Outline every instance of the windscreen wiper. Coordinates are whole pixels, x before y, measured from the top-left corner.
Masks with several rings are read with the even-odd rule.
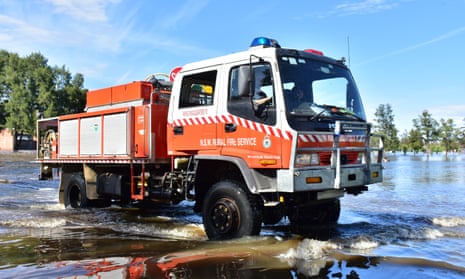
[[[314,119],[321,120],[323,114],[328,111],[328,110],[327,106],[323,105],[318,105],[313,103],[312,102],[311,107],[317,107],[321,109],[321,111],[311,116],[310,116],[308,120],[311,121],[316,120]]]
[[[362,118],[353,112],[342,107],[335,106],[329,105],[324,105],[326,104],[320,105],[312,103],[310,107],[315,106],[322,109],[321,111],[316,114],[311,116],[309,119],[310,121],[313,120],[318,119],[316,120],[321,120],[323,113],[327,112],[331,114],[336,114],[340,115],[349,116],[356,119],[357,120],[361,121],[365,121],[366,120]]]

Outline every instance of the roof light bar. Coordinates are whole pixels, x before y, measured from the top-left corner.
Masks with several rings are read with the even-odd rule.
[[[258,38],[254,38],[250,46],[251,47],[271,47],[280,48],[280,46],[278,42],[274,39],[263,37],[256,37]]]

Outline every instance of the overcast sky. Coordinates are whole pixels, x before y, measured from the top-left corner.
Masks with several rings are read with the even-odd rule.
[[[162,72],[167,73],[176,66],[195,61],[247,49],[253,38],[259,36],[267,36],[278,40],[281,46],[300,49],[309,48],[319,49],[327,55],[335,58],[346,57],[360,89],[368,117],[372,121],[377,105],[390,103],[393,108],[397,127],[401,133],[412,128],[412,120],[428,109],[436,120],[452,118],[458,126],[464,126],[465,108],[465,0],[334,0],[324,1],[308,0],[294,1],[271,0],[265,1],[251,0],[219,1],[209,0],[167,1],[145,0],[24,0],[20,1],[0,0],[0,48],[25,56],[33,52],[39,52],[49,59],[49,65],[66,66],[71,73],[82,73],[85,78],[85,88],[94,89],[144,79],[148,74]]]

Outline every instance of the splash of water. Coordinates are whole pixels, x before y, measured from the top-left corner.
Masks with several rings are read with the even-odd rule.
[[[465,226],[465,217],[437,217],[432,219],[433,224],[443,227],[452,227]]]

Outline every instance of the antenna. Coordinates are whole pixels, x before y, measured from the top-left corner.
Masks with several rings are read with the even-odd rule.
[[[351,65],[350,52],[350,43],[349,36],[347,36],[347,45],[348,59],[348,63],[349,69]]]

